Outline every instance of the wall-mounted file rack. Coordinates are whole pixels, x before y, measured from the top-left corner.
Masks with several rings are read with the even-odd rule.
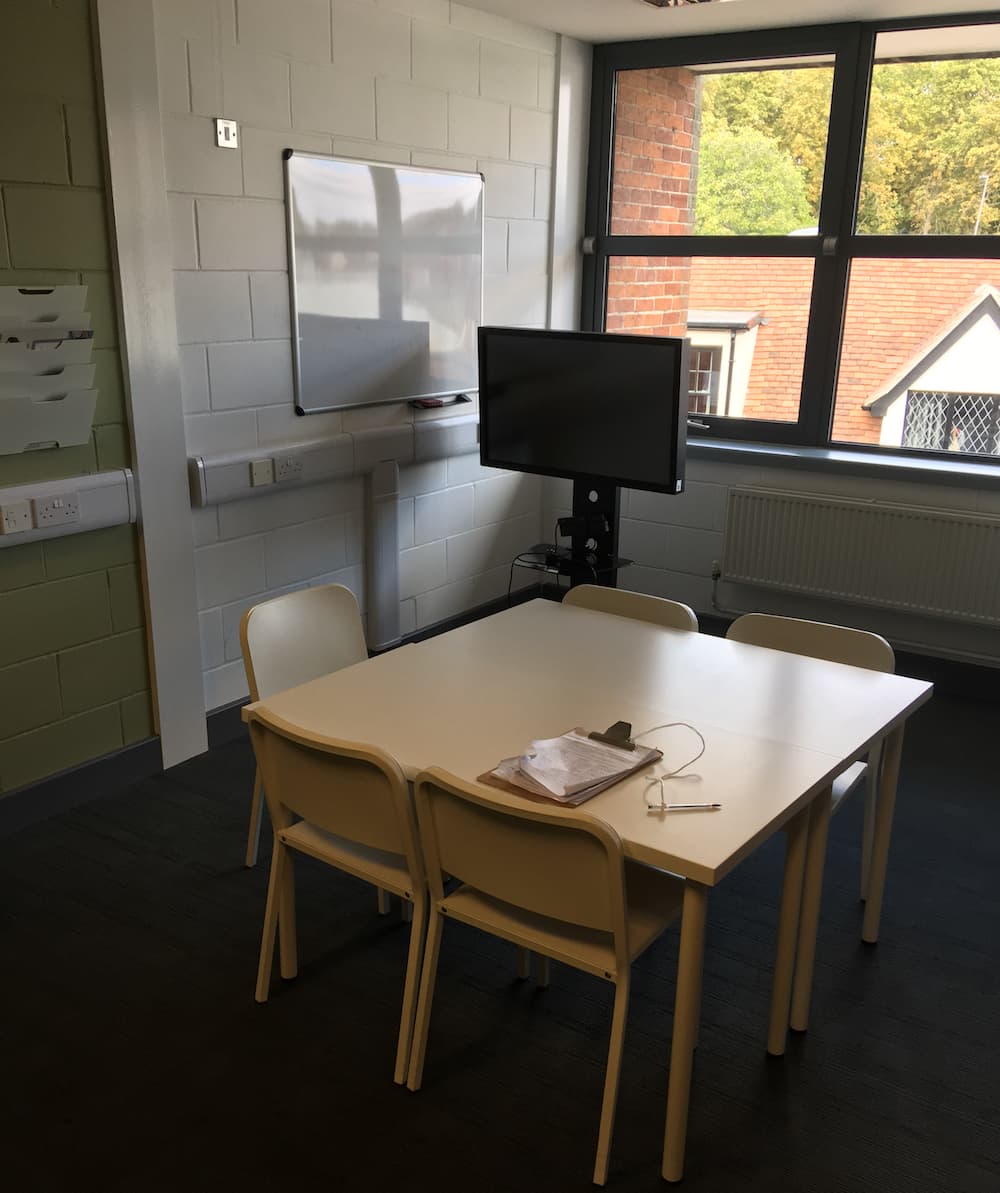
[[[96,366],[92,363],[93,335],[89,313],[84,310],[87,286],[0,287],[0,455],[52,447],[64,447],[85,443],[90,435],[98,397],[93,385]]]

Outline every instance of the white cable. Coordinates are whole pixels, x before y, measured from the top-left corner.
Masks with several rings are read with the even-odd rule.
[[[698,737],[700,744],[698,752],[680,766],[671,771],[647,777],[644,797],[648,811],[666,811],[671,807],[666,803],[663,786],[665,782],[679,776],[705,753],[706,745],[704,737],[698,729],[686,722],[672,722],[656,726],[633,735],[633,741],[660,730],[678,727],[687,728]],[[649,788],[656,784],[659,789],[659,803],[651,803],[649,797]]]

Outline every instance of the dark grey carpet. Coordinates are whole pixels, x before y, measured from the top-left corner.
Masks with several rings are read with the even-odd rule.
[[[321,867],[298,863],[301,976],[259,1007],[252,997],[267,862],[248,872],[240,865],[253,768],[248,746],[235,742],[117,796],[91,803],[0,842],[0,1090],[3,1187],[13,1191],[398,1190],[539,1191],[589,1188],[610,1008],[608,986],[557,966],[549,991],[515,981],[512,950],[454,924],[446,934],[424,1088],[413,1096],[390,1081],[407,930],[375,915],[373,891]],[[767,1060],[764,1041],[783,844],[775,841],[744,864],[711,898],[701,1043],[696,1060],[684,1187],[689,1193],[790,1190],[826,1193],[993,1193],[1000,1189],[998,890],[997,705],[940,696],[916,716],[908,735],[880,945],[862,947],[857,889],[859,807],[845,809],[832,828],[810,1033],[794,1039],[784,1060]],[[677,933],[662,941],[637,965],[609,1186],[624,1191],[658,1189]]]

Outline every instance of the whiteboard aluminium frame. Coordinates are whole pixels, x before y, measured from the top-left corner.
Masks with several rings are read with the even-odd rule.
[[[301,387],[301,369],[296,266],[296,253],[293,205],[290,200],[290,161],[292,157],[313,158],[325,161],[342,161],[354,164],[406,170],[413,172],[473,178],[478,176],[483,186],[483,214],[481,224],[479,308],[476,324],[477,328],[482,326],[484,311],[485,249],[485,175],[479,171],[463,171],[410,165],[363,158],[343,157],[333,154],[317,153],[287,148],[283,151],[283,171],[291,333],[291,343],[294,379],[295,413],[300,416],[397,404],[416,400],[456,397],[455,389],[429,393],[416,394],[379,401],[304,408],[300,403]],[[479,393],[477,385],[469,387],[461,393]]]

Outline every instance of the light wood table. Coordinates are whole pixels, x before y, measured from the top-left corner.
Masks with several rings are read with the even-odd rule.
[[[883,786],[879,796],[869,900],[877,930],[903,723],[932,691],[928,684],[543,601],[534,601],[401,650],[383,655],[271,697],[260,703],[279,716],[312,731],[378,745],[397,758],[409,777],[434,764],[472,781],[504,758],[522,753],[532,739],[555,736],[574,726],[602,730],[619,719],[631,722],[635,733],[669,722],[688,722],[704,735],[707,750],[691,769],[697,777],[667,783],[675,802],[720,802],[723,809],[710,813],[649,813],[646,804],[646,776],[642,772],[589,800],[583,808],[615,827],[629,856],[685,877],[662,1174],[677,1181],[682,1175],[693,1051],[697,1038],[708,891],[758,846],[783,827],[788,833],[768,1042],[769,1052],[783,1052],[793,995],[807,1014],[832,779],[879,740],[888,738]],[[644,738],[664,751],[664,767],[678,766],[695,752],[697,741],[689,731],[675,727]]]

